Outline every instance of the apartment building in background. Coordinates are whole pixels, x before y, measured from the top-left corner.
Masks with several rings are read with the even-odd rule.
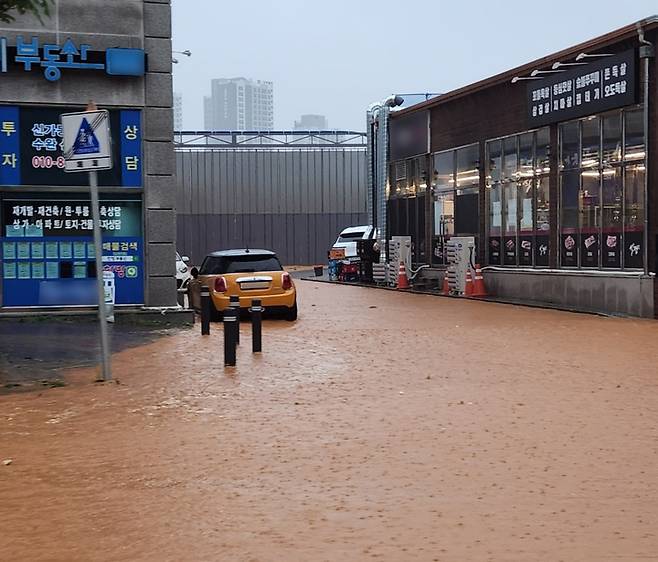
[[[240,77],[236,78],[220,78],[211,80],[211,95],[204,97],[204,125],[207,130],[256,130],[265,131],[274,129],[273,87],[273,83],[269,81],[254,80]]]
[[[299,121],[294,121],[294,130],[308,131],[317,130],[328,130],[328,123],[327,119],[324,115],[314,114],[305,114],[300,116]]]
[[[181,131],[183,128],[183,102],[181,93],[174,92],[173,96],[173,100],[174,124],[174,131]]]

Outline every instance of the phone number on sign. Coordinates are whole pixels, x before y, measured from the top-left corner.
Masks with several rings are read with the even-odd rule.
[[[32,159],[32,164],[33,168],[38,169],[50,169],[54,167],[61,169],[65,169],[65,160],[63,156],[60,156],[56,158],[49,156],[34,156]]]

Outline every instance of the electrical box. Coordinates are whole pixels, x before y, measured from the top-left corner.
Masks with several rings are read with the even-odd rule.
[[[388,243],[388,252],[389,260],[387,270],[387,284],[393,287],[397,286],[400,262],[404,264],[408,273],[411,269],[411,236],[393,236]]]
[[[408,272],[411,268],[411,250],[412,240],[411,236],[393,236],[391,240],[399,243],[399,250],[398,257],[397,261],[394,261],[391,256],[390,262],[396,265],[397,268],[399,268],[400,261],[404,263]]]
[[[387,285],[393,287],[397,286],[397,279],[401,257],[401,243],[399,240],[391,239],[388,243],[388,253],[389,261],[387,265]]]
[[[456,294],[463,295],[465,291],[466,279],[467,270],[471,267],[471,260],[475,261],[475,238],[471,236],[469,237],[453,237],[448,240],[446,246],[446,250],[448,263],[446,275],[448,279],[448,283],[451,293]]]

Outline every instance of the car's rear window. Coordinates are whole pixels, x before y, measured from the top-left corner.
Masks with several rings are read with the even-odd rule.
[[[362,239],[365,233],[365,231],[360,231],[356,232],[344,233],[339,236],[339,242],[351,242],[355,240]]]
[[[265,256],[251,255],[245,255],[243,256],[209,256],[205,258],[200,270],[201,275],[227,274],[234,273],[250,273],[264,271],[281,271],[282,267],[277,257],[269,255]]]

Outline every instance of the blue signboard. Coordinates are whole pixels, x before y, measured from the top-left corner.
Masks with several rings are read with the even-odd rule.
[[[122,185],[126,187],[140,187],[142,184],[142,149],[141,111],[132,110],[122,110],[120,118],[120,142]]]
[[[24,185],[58,187],[89,184],[87,174],[68,174],[64,172],[65,164],[62,149],[62,128],[60,122],[60,114],[79,111],[79,108],[72,108],[0,106],[0,185]],[[137,110],[110,110],[110,127],[113,140],[113,160],[116,164],[113,169],[99,172],[98,178],[100,187],[139,187],[143,186],[142,171],[142,145],[141,112]]]
[[[97,303],[96,282],[96,264],[92,233],[93,225],[89,201],[78,199],[37,200],[33,199],[3,200],[1,248],[3,287],[3,307],[93,305]],[[102,271],[111,271],[115,274],[116,304],[142,304],[144,279],[143,240],[141,233],[141,202],[137,200],[119,199],[102,199],[100,204],[101,226],[103,237]]]
[[[20,135],[19,110],[17,107],[5,106],[0,106],[0,185],[21,185],[20,150]]]
[[[23,36],[17,36],[15,46],[11,46],[5,37],[0,38],[0,73],[7,73],[13,65],[27,72],[31,72],[34,68],[43,69],[44,78],[51,82],[57,82],[62,76],[62,70],[105,71],[108,75],[119,76],[143,76],[145,72],[145,53],[142,49],[124,48],[112,48],[96,52],[90,44],[76,44],[70,37],[61,45],[57,43],[47,43],[41,44],[39,37],[33,36],[28,40]]]

